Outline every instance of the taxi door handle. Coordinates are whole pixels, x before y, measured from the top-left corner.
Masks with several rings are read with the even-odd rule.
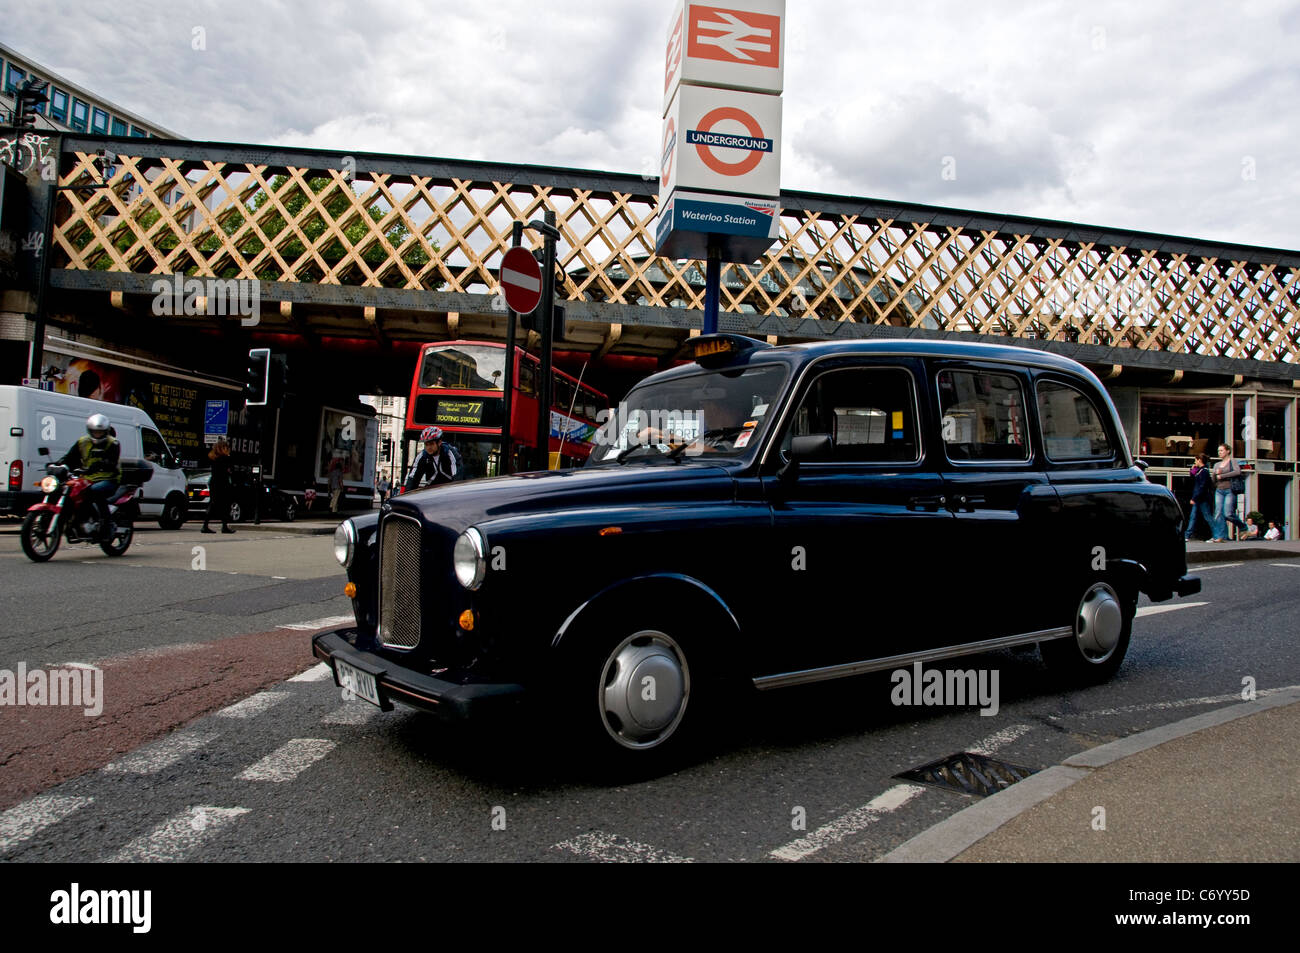
[[[951,498],[950,503],[950,509],[954,512],[974,512],[977,506],[982,505],[986,502],[986,498],[981,495],[968,495],[960,494]]]
[[[934,512],[944,507],[947,502],[947,498],[941,494],[936,496],[921,496],[909,498],[907,506],[909,510],[920,511]]]

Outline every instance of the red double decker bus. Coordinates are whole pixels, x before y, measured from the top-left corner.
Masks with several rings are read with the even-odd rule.
[[[501,463],[501,438],[504,421],[505,344],[485,341],[451,341],[423,345],[406,408],[405,437],[415,441],[424,427],[434,425],[441,428],[460,453],[468,479],[505,473]],[[600,412],[608,408],[607,396],[557,369],[553,373],[549,453],[559,455],[559,466],[580,466],[590,452]],[[538,424],[540,361],[516,346],[510,431],[514,456],[512,472],[528,468],[527,460],[536,458]]]

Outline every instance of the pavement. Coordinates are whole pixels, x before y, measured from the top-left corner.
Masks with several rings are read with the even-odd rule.
[[[1300,687],[1253,692],[1255,698],[1090,748],[974,804],[906,842],[882,858],[880,862],[1148,862],[1300,862]],[[1188,543],[1188,564],[1193,575],[1197,564],[1300,557],[1300,541]]]

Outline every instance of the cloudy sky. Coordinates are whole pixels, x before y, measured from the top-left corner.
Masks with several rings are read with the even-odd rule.
[[[1300,0],[1090,0],[864,2],[788,0],[782,156],[782,187],[1010,213],[1300,250]],[[0,0],[3,42],[140,115],[192,138],[546,164],[625,172],[654,172],[660,137],[663,56],[672,0],[379,0],[307,3],[272,0],[189,3],[150,0],[32,5],[31,0]]]

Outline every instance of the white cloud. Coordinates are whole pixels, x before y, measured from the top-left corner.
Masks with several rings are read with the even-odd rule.
[[[1300,247],[1300,155],[1292,117],[1300,92],[1300,1],[1259,0],[1233,5],[1205,2],[1099,0],[1084,7],[1058,0],[1024,4],[954,2],[904,5],[794,0],[788,4],[783,185],[787,188],[972,208],[1288,248]],[[26,0],[2,0],[8,44],[125,106],[193,138],[308,146],[641,172],[659,144],[662,56],[671,0],[420,3],[391,0],[299,6],[280,0],[158,4],[125,0],[110,7],[63,3],[31,18]],[[193,50],[194,28],[205,30],[206,50]],[[950,155],[957,177],[941,174]],[[1255,178],[1241,175],[1249,159]]]

